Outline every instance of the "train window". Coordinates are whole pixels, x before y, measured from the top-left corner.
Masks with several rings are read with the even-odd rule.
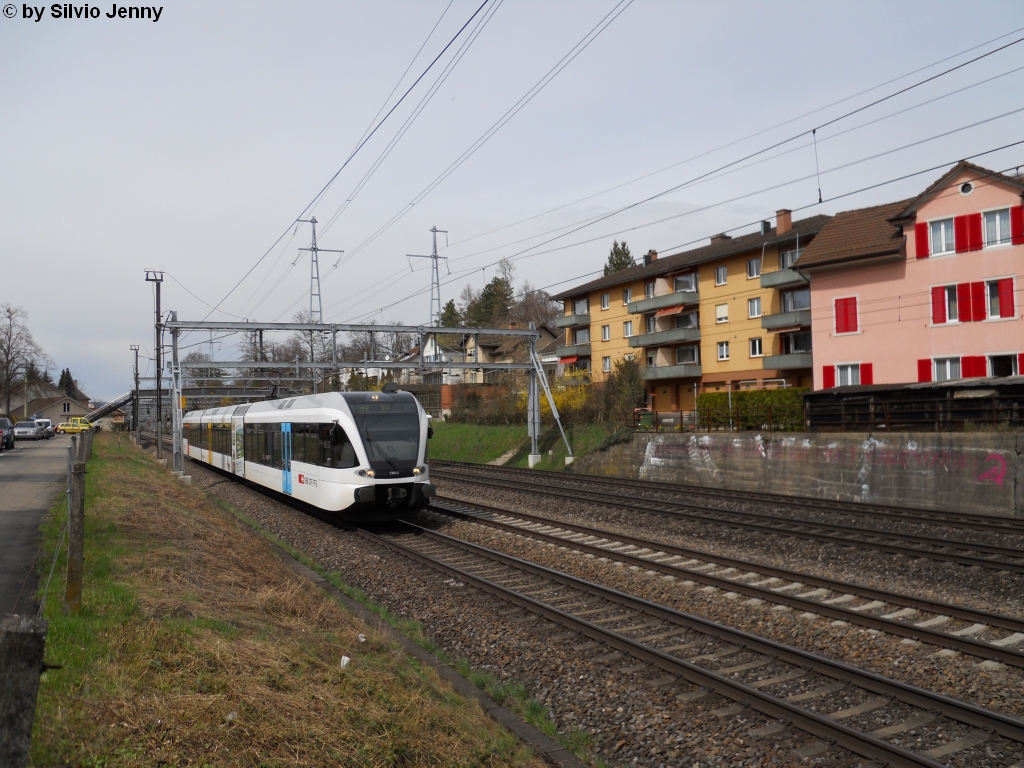
[[[358,461],[353,447],[344,429],[339,425],[331,423],[324,423],[319,425],[319,443],[321,454],[321,466],[336,468],[350,468],[358,465]]]

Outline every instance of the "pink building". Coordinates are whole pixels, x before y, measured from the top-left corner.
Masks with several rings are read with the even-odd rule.
[[[1024,181],[962,161],[914,199],[836,214],[802,255],[796,267],[810,276],[814,389],[861,384],[887,384],[1024,374],[1024,325],[1021,306],[1024,274]]]

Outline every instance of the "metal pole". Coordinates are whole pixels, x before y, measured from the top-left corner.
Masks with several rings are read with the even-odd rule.
[[[134,353],[135,360],[134,363],[134,390],[132,420],[132,428],[136,433],[136,444],[139,444],[139,415],[140,411],[139,406],[139,376],[138,361],[139,345],[131,345],[130,348]]]
[[[67,561],[67,578],[65,602],[67,611],[72,614],[77,614],[81,611],[82,581],[84,566],[84,504],[85,482],[85,462],[80,459],[75,461],[72,473],[71,493],[68,514],[69,539]],[[87,433],[83,433],[83,440],[80,446],[85,447],[85,437]]]
[[[146,280],[155,283],[155,340],[156,384],[157,406],[157,440],[156,453],[158,460],[163,458],[162,441],[163,426],[162,419],[162,370],[161,347],[162,333],[161,310],[161,287],[163,279],[163,272],[154,270],[146,270]]]
[[[173,423],[173,432],[172,443],[173,447],[172,462],[172,468],[176,471],[183,471],[181,436],[181,403],[180,388],[181,388],[178,344],[180,331],[175,328],[172,332],[172,391],[173,401],[172,405]],[[172,313],[172,320],[177,321],[176,311]]]

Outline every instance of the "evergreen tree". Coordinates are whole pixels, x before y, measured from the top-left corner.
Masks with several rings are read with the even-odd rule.
[[[440,325],[443,327],[459,327],[462,323],[462,317],[456,306],[454,299],[449,299],[442,309],[440,317]]]
[[[629,249],[625,241],[620,244],[618,241],[613,241],[613,245],[610,251],[604,270],[604,275],[607,276],[635,265]]]
[[[69,368],[67,368],[62,370],[58,383],[58,387],[63,390],[68,397],[75,397],[75,384]]]

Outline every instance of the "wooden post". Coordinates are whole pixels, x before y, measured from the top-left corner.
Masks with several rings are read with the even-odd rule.
[[[84,517],[85,465],[84,461],[76,461],[72,473],[71,494],[69,498],[68,511],[69,540],[67,561],[66,608],[69,613],[76,614],[81,611],[83,569],[84,569]]]
[[[14,615],[4,619],[0,625],[0,765],[22,768],[28,764],[32,730],[40,676],[43,669],[43,659],[47,629],[47,621],[41,618]]]

